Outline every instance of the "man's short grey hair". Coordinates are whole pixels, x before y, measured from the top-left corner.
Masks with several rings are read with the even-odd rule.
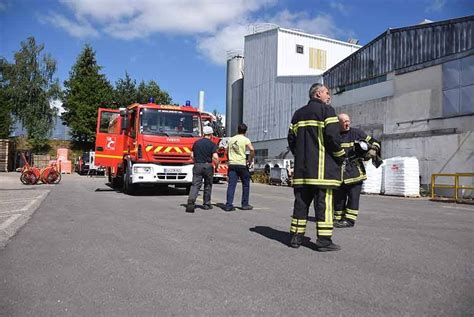
[[[320,83],[314,83],[310,88],[309,93],[309,97],[310,99],[314,99],[314,97],[316,93],[320,88],[324,87],[324,85]]]

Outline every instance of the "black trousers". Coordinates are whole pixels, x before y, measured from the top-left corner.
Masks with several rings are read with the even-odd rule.
[[[295,195],[294,208],[290,231],[293,234],[303,234],[304,236],[310,206],[313,201],[316,221],[316,229],[318,240],[326,240],[330,241],[333,233],[333,190],[312,185],[304,185],[302,186],[294,187],[294,197]]]
[[[193,177],[192,184],[188,198],[188,203],[194,204],[196,200],[203,181],[204,179],[204,189],[203,200],[205,205],[211,205],[211,196],[213,180],[213,168],[212,163],[195,163],[193,169]]]
[[[335,220],[341,220],[345,219],[350,221],[354,223],[357,219],[359,208],[359,203],[361,190],[362,186],[362,182],[348,185],[344,184],[334,192],[334,200]]]

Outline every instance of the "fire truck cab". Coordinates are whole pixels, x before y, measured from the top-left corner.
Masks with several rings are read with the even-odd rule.
[[[137,103],[121,109],[111,109],[99,108],[96,135],[96,164],[106,167],[110,182],[114,185],[122,184],[124,193],[132,194],[138,185],[142,184],[172,186],[184,188],[188,193],[191,186],[193,163],[191,156],[193,143],[201,137],[202,133],[201,117],[198,110],[190,106],[158,105],[154,103],[142,104]]]

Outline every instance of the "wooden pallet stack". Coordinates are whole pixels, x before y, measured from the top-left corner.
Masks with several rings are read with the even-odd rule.
[[[51,158],[51,157],[49,154],[43,155],[34,154],[33,157],[33,165],[41,169],[46,167],[49,165]]]
[[[0,172],[8,172],[9,170],[9,156],[11,144],[9,140],[7,139],[0,139]]]

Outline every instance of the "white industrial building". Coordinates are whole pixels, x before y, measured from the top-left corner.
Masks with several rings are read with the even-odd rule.
[[[308,90],[313,83],[322,81],[322,74],[327,70],[360,48],[360,46],[353,44],[332,39],[326,37],[278,27],[275,27],[264,31],[247,35],[245,39],[244,54],[245,58],[243,88],[243,104],[242,119],[249,127],[248,136],[252,141],[255,148],[257,161],[278,156],[283,156],[287,149],[287,143],[286,138],[291,117],[294,111],[308,102]]]

